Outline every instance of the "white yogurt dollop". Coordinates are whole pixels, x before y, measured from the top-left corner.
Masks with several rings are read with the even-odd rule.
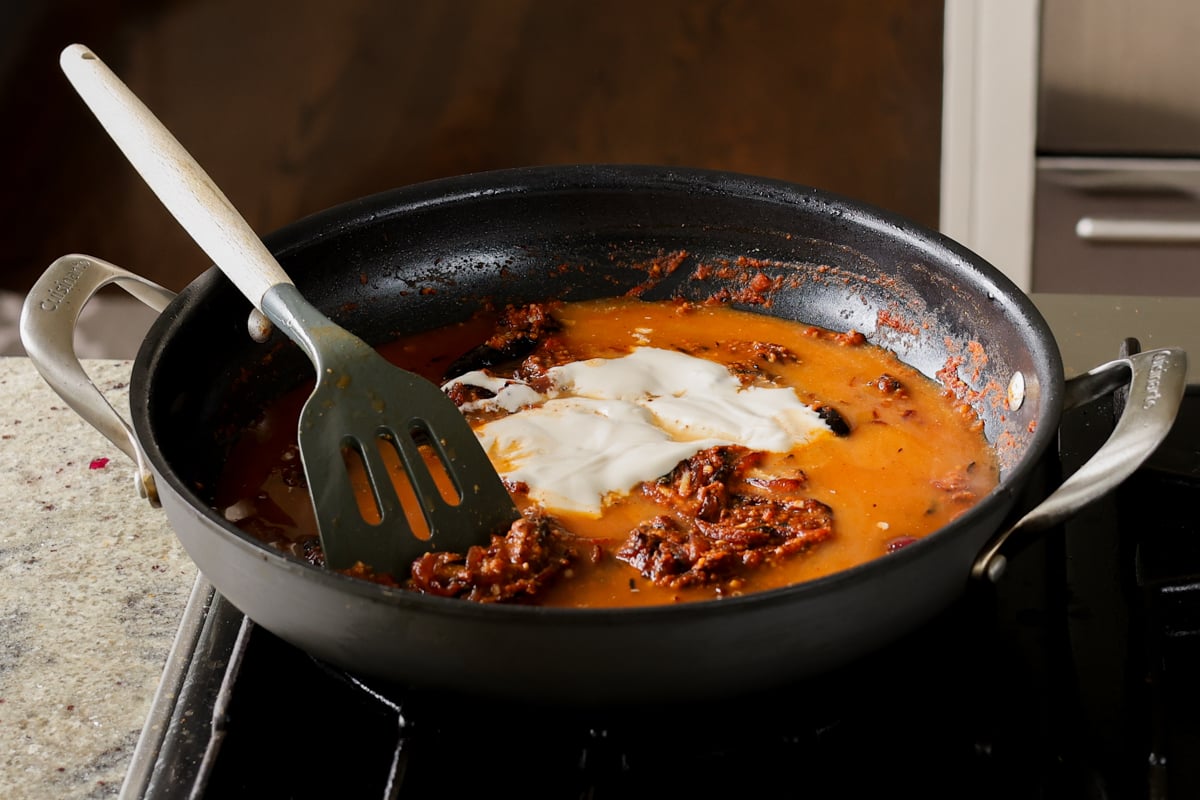
[[[467,373],[445,385],[461,383],[490,389],[496,396],[469,404],[464,409],[505,410],[510,414],[484,424],[477,432],[497,469],[505,479],[526,483],[532,499],[549,510],[572,511],[599,516],[606,499],[625,494],[642,482],[665,474],[681,461],[710,446],[739,444],[757,451],[786,452],[830,430],[814,409],[802,403],[792,388],[744,387],[721,364],[669,350],[641,347],[620,358],[577,361],[550,369],[551,391],[542,395],[526,384],[495,378],[482,372]]]

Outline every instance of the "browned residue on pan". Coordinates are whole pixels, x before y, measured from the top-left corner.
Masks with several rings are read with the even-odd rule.
[[[901,332],[916,335],[920,333],[922,326],[913,321],[904,319],[889,309],[880,309],[876,315],[878,327],[888,327]]]
[[[663,279],[671,275],[684,263],[688,256],[688,252],[683,250],[662,254],[642,265],[647,274],[647,279],[625,293],[629,296],[634,297],[641,296],[644,292],[658,284]]]
[[[989,414],[1002,425],[994,436],[993,445],[1003,466],[1019,458],[1024,449],[1025,439],[1020,429],[1014,429],[1008,422],[1009,405],[1006,388],[994,379],[984,379],[989,359],[984,347],[977,341],[960,342],[947,336],[944,341],[945,347],[951,354],[936,375],[947,391],[982,417]],[[1032,434],[1035,427],[1032,423],[1024,433]]]

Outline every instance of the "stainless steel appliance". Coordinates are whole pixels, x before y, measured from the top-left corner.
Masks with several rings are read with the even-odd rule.
[[[1200,69],[1200,5],[1190,0],[1041,0],[1037,97],[1037,142],[1032,257],[1033,291],[1155,295],[1200,295],[1200,98],[1195,85]]]
[[[1195,504],[1200,498],[1200,381],[1194,364],[1179,421],[1165,445],[1117,493],[1014,556],[1004,579],[994,587],[981,585],[926,628],[844,670],[734,704],[634,708],[588,714],[430,694],[364,681],[324,665],[256,627],[201,580],[195,593],[122,795],[127,798],[204,797],[416,797],[469,796],[511,790],[527,797],[760,796],[769,791],[789,796],[919,793],[921,797],[1191,798],[1200,791],[1200,548]],[[1100,363],[1122,327],[1138,336],[1117,344],[1118,351],[1173,344],[1198,352],[1192,320],[1200,313],[1200,299],[1035,295],[1062,348],[1068,373]],[[1119,396],[1076,410],[1063,420],[1059,453],[1045,465],[1048,482],[1072,472],[1110,432]]]

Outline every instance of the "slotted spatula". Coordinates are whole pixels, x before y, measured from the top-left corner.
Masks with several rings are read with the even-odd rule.
[[[316,387],[302,410],[298,433],[299,447],[316,514],[322,547],[330,568],[348,568],[360,561],[378,572],[390,572],[402,581],[412,561],[427,551],[465,552],[471,545],[488,543],[492,533],[502,533],[520,514],[472,429],[451,400],[434,383],[389,363],[370,346],[331,321],[306,300],[264,244],[222,192],[168,130],[103,62],[86,47],[75,43],[62,52],[59,63],[73,86],[136,170],[181,225],[251,303],[305,351],[317,371]],[[402,474],[412,489],[421,513],[410,523],[382,455],[381,447],[397,450]],[[369,521],[360,508],[346,463],[357,459],[363,465],[377,514]],[[454,485],[446,498],[435,483],[434,470]],[[433,457],[432,472],[422,453],[422,444]]]

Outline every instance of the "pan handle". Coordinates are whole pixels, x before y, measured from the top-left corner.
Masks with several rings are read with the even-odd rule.
[[[1176,348],[1163,348],[1140,353],[1101,365],[1067,382],[1064,404],[1067,409],[1078,407],[1128,385],[1128,394],[1123,412],[1110,436],[1092,457],[1041,503],[992,541],[974,563],[971,573],[973,578],[997,581],[1006,568],[1006,558],[998,551],[1013,537],[1020,538],[1063,522],[1079,510],[1113,490],[1136,470],[1161,444],[1173,425],[1186,388],[1187,359],[1184,351]]]
[[[137,464],[136,482],[139,494],[157,508],[159,502],[154,480],[133,431],[90,379],[74,351],[74,332],[81,309],[104,286],[115,284],[158,312],[162,312],[174,297],[174,293],[148,280],[105,261],[87,255],[71,254],[55,260],[34,284],[23,305],[19,326],[23,347],[38,371],[55,392],[75,411]]]

